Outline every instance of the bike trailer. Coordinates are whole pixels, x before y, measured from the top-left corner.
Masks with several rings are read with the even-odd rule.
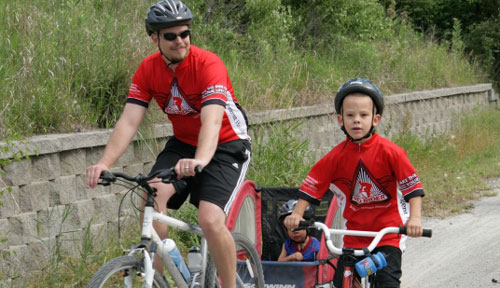
[[[277,262],[283,243],[286,238],[286,232],[278,218],[279,210],[283,203],[291,199],[297,199],[298,188],[282,187],[260,187],[248,179],[242,186],[237,196],[226,221],[229,230],[242,233],[249,237],[261,255],[266,287],[329,287],[334,274],[337,259],[330,256],[324,238],[320,232],[315,230],[309,232],[320,241],[321,245],[317,255],[317,260],[312,262]],[[325,194],[319,206],[312,206],[314,220],[322,222],[331,227],[339,224],[338,207],[334,193],[330,192]]]

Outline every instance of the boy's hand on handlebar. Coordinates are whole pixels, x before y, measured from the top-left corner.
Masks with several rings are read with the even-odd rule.
[[[302,216],[296,213],[293,213],[291,214],[285,218],[283,222],[286,228],[287,227],[289,229],[297,228],[299,226],[299,222],[304,220]]]
[[[421,237],[423,232],[422,223],[421,224],[421,219],[416,217],[410,217],[410,218],[406,224],[405,226],[406,226],[407,231],[406,231],[408,236],[413,237]]]
[[[97,186],[99,179],[100,176],[103,171],[109,171],[109,167],[103,164],[98,163],[92,166],[90,166],[86,169],[87,187],[89,188],[93,188]]]

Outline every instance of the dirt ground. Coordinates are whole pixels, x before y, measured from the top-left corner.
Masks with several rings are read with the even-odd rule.
[[[403,256],[402,276],[402,288],[429,288],[468,287],[476,288],[483,287],[500,288],[500,179],[489,182],[498,195],[491,197],[484,197],[474,204],[474,208],[471,212],[443,219],[427,218],[423,220],[424,228],[430,228],[434,231],[432,238],[409,238],[407,242],[407,250]]]

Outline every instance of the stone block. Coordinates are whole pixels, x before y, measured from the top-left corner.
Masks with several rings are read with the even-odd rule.
[[[60,248],[60,252],[64,255],[75,257],[77,259],[81,259],[80,251],[84,252],[90,244],[94,244],[94,242],[89,242],[93,240],[85,234],[84,229],[76,229],[66,233],[62,234],[58,239],[61,244]]]
[[[113,220],[117,218],[118,212],[118,207],[119,203],[116,198],[115,194],[107,194],[109,195],[104,195],[96,198],[92,200],[94,204],[95,212],[94,214],[96,218],[96,223],[105,223]]]
[[[38,211],[36,220],[37,224],[37,237],[48,238],[60,237],[63,233],[67,233],[75,230],[79,228],[79,219],[75,209],[73,205],[60,205],[58,206],[52,207],[42,211]]]
[[[93,200],[89,199],[85,200],[81,200],[74,203],[73,202],[74,212],[75,214],[78,219],[78,224],[79,228],[84,228],[88,227],[89,223],[95,223],[97,219],[94,218],[96,218],[95,213],[94,204]]]
[[[46,239],[41,239],[37,241],[33,242],[27,244],[26,253],[26,257],[29,257],[25,263],[25,267],[26,271],[41,271],[41,268],[49,266],[51,260],[58,256],[57,246],[58,244],[56,238],[48,238]]]
[[[0,250],[8,247],[8,243],[7,243],[6,239],[8,239],[10,230],[10,224],[8,220],[4,218],[2,219],[0,219]]]
[[[86,155],[85,150],[81,149],[74,150],[64,151],[60,153],[60,159],[61,175],[64,176],[72,175],[85,174],[86,167],[86,163],[85,159]]]
[[[148,162],[144,163],[144,173],[147,174],[150,172],[155,163],[153,160],[152,162]]]
[[[92,235],[92,238],[95,243],[109,243],[113,238],[114,240],[117,236],[117,226],[109,225],[107,224],[109,223],[95,223],[97,224],[92,224],[90,230],[90,235]]]
[[[32,168],[31,170],[32,164],[31,159],[23,159],[18,161],[14,160],[9,164],[2,168],[4,173],[0,173],[0,177],[5,184],[11,186],[27,185],[31,182],[32,176]]]
[[[47,154],[32,158],[32,181],[42,181],[53,180],[61,175],[60,166],[59,154],[53,153],[55,154]]]
[[[99,161],[102,156],[105,147],[103,146],[98,146],[94,147],[91,147],[85,150],[85,159],[86,163],[85,166],[88,167],[94,165]]]
[[[53,189],[50,195],[50,201],[49,205],[50,207],[63,204],[68,204],[73,202],[77,200],[76,193],[76,175],[70,175],[68,176],[62,176],[56,179],[53,183]]]
[[[113,166],[116,167],[121,167],[130,165],[136,163],[137,161],[134,150],[132,146],[129,146],[128,148],[121,156],[116,162]]]
[[[19,202],[20,194],[20,190],[18,186],[14,186],[9,189],[5,188],[0,196],[0,201],[3,203],[0,206],[0,218],[7,218],[22,212]]]
[[[11,245],[8,249],[4,249],[0,250],[0,259],[3,259],[0,262],[0,273],[7,278],[12,280],[13,282],[20,283],[18,279],[24,279],[24,274],[27,270],[25,268],[25,263],[30,261],[27,245],[23,244],[24,245]],[[15,287],[26,287],[24,286],[12,286]]]
[[[138,175],[140,173],[145,175],[144,166],[142,163],[137,163],[139,164],[132,164],[124,167],[123,169],[124,173],[125,173],[132,176]]]
[[[12,279],[10,278],[5,278],[7,279],[1,278],[0,279],[0,287],[15,287],[12,283]],[[0,274],[4,275],[3,274],[0,266]]]
[[[10,230],[13,235],[18,238],[17,244],[23,244],[31,242],[37,239],[36,230],[37,232],[37,224],[36,219],[38,214],[34,212],[30,212],[28,213],[24,213],[8,218],[10,226]]]
[[[53,192],[54,188],[53,183],[48,181],[43,182],[34,182],[26,186],[20,187],[21,193],[19,201],[20,207],[23,212],[28,212],[32,211],[34,212],[49,208],[50,196]]]
[[[135,156],[138,162],[142,162],[142,163],[150,161],[154,161],[161,150],[158,146],[159,146],[157,141],[153,139],[145,141],[137,141],[133,144]]]

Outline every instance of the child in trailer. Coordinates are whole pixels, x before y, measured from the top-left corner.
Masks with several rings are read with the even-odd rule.
[[[288,236],[283,245],[278,261],[315,261],[317,253],[320,247],[320,242],[314,237],[310,235],[308,229],[304,229],[293,231],[285,226]],[[285,217],[291,214],[298,200],[290,200],[282,205],[280,212],[280,221],[282,224]],[[308,206],[303,216],[304,220],[310,220],[312,213],[312,209]]]

